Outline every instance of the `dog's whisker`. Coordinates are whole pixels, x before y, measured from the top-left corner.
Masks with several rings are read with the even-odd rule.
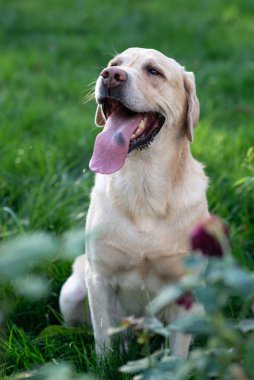
[[[85,104],[94,99],[95,95],[95,89],[93,86],[92,88],[84,90],[84,92],[86,92],[84,100],[85,103],[83,104]]]
[[[93,88],[94,89],[90,89],[86,91],[86,95],[84,96],[88,96],[96,94],[95,93],[95,89]]]
[[[94,94],[92,94],[90,95],[86,97],[85,96],[84,103],[82,104],[86,104],[93,100],[94,100]]]
[[[96,80],[93,81],[86,86],[89,87],[93,86],[93,88],[96,83]]]

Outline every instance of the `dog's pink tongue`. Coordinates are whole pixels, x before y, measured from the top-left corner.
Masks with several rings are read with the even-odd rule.
[[[122,107],[109,116],[106,122],[106,124],[102,132],[98,134],[95,142],[93,154],[89,164],[90,170],[103,174],[110,174],[122,168],[123,166],[128,152],[131,135],[135,130],[142,119],[142,114],[133,114],[129,115]]]

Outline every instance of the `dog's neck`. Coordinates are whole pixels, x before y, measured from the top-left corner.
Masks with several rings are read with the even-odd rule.
[[[207,184],[207,179],[203,172],[202,165],[193,159],[187,139],[181,139],[181,141],[171,145],[166,152],[155,152],[156,148],[160,149],[161,144],[158,140],[155,149],[148,149],[141,152],[135,151],[128,157],[123,168],[109,177],[108,186],[108,195],[114,202],[119,211],[137,225],[144,226],[149,220],[157,218],[165,218],[173,209],[184,210],[186,204],[190,207],[200,200],[198,198],[203,198]]]

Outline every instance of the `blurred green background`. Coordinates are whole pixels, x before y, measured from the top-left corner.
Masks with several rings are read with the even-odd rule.
[[[174,58],[196,75],[197,91],[201,106],[201,116],[192,150],[195,157],[206,165],[206,171],[210,178],[208,197],[211,211],[220,215],[230,224],[234,254],[244,265],[253,268],[254,186],[254,125],[253,115],[254,93],[254,0],[223,1],[219,0],[173,0],[169,1],[147,0],[102,1],[94,0],[13,0],[5,1],[1,0],[0,5],[0,148],[1,155],[0,174],[0,233],[3,240],[25,232],[43,230],[59,234],[71,228],[83,228],[93,179],[87,168],[97,130],[94,125],[95,102],[84,102],[100,71],[114,54],[132,46],[155,48]],[[24,331],[24,337],[34,339],[42,328],[56,321],[58,292],[62,283],[70,271],[70,263],[53,262],[43,270],[53,283],[53,291],[49,299],[36,305],[16,299],[16,307],[10,316],[11,331]],[[34,360],[28,359],[26,366],[21,359],[17,366],[17,359],[9,353],[5,359],[4,372],[30,367]]]

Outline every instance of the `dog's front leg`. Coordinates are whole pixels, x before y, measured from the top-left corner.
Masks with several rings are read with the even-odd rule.
[[[169,341],[170,349],[172,355],[178,357],[185,359],[188,357],[190,343],[193,336],[185,334],[177,331],[172,331],[170,337]],[[176,320],[191,313],[191,311],[185,309],[184,307],[176,305],[171,305],[168,310],[169,314],[168,313],[169,323],[175,322],[174,321]]]
[[[99,275],[91,272],[90,271],[87,277],[88,297],[90,309],[95,341],[97,355],[102,356],[106,356],[108,351],[110,347],[110,338],[108,334],[108,330],[115,322],[112,306],[116,297],[114,288],[110,285],[108,281],[99,277]]]
[[[188,334],[184,334],[180,332],[174,331],[173,331],[170,338],[170,348],[172,355],[185,359],[188,357],[190,344],[192,339],[192,335]],[[175,305],[171,307],[170,314],[170,321],[172,321],[176,320],[181,317],[193,314],[203,314],[204,310],[203,310],[202,306],[198,305],[199,304],[194,304],[191,308],[190,310],[186,310],[184,307]]]
[[[171,351],[173,356],[179,357],[185,359],[188,357],[189,349],[190,344],[192,337],[191,335],[183,334],[179,332],[173,332],[171,336],[170,345]]]

